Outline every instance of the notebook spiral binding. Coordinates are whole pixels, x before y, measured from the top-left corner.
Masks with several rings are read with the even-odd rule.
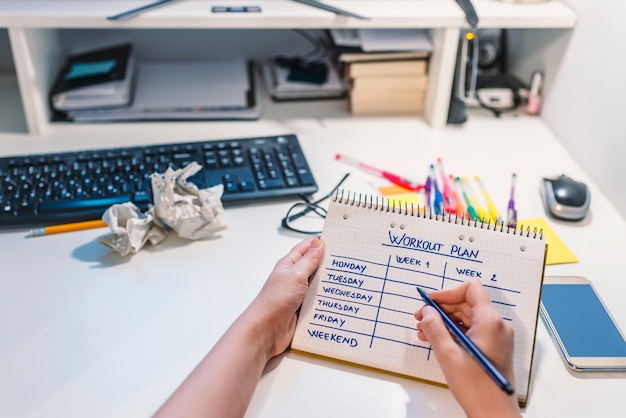
[[[360,207],[377,211],[394,213],[402,215],[419,217],[432,220],[469,226],[473,227],[501,232],[543,240],[543,228],[540,229],[528,227],[524,228],[523,223],[519,227],[493,223],[489,219],[486,223],[482,220],[470,220],[464,217],[460,217],[456,214],[448,214],[440,215],[435,213],[430,207],[405,203],[404,201],[404,205],[398,204],[393,200],[369,194],[358,193],[358,199],[356,192],[346,191],[342,189],[336,191],[332,201],[342,204]]]

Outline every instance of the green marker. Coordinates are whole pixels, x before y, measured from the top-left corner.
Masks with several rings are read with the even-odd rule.
[[[455,180],[461,187],[459,188],[462,190],[462,194],[467,206],[467,211],[469,215],[471,220],[476,220],[477,218],[477,214],[475,208],[472,206],[460,177],[456,177]]]

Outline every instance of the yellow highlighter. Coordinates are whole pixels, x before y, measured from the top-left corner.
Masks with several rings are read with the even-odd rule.
[[[462,182],[466,191],[468,191],[470,199],[476,211],[477,216],[478,220],[484,222],[488,222],[490,218],[486,210],[481,206],[474,193],[466,177],[462,177]]]
[[[495,205],[491,199],[486,189],[477,174],[474,178],[483,192],[483,195],[487,203],[487,207],[492,220],[496,220],[495,221],[497,225],[501,225],[503,222]]]

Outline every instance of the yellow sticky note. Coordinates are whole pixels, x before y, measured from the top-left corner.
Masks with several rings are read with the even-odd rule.
[[[544,219],[538,218],[537,219],[525,220],[518,220],[517,225],[525,229],[530,227],[532,231],[536,227],[538,231],[543,229],[543,234],[546,238],[548,246],[546,261],[547,265],[571,263],[578,263],[578,259],[565,244],[550,227]]]
[[[417,193],[401,186],[395,185],[390,185],[388,186],[382,186],[378,187],[379,192],[383,197],[387,198],[390,204],[405,206],[405,204],[409,206],[413,205],[417,206],[422,204],[422,201]]]
[[[397,194],[389,196],[386,196],[388,201],[390,205],[402,206],[403,207],[406,205],[410,207],[412,204],[416,207],[421,204],[421,200],[416,192],[411,193],[407,193]]]
[[[382,186],[378,187],[379,192],[385,197],[393,196],[403,194],[401,195],[406,195],[410,194],[411,190],[401,186],[397,185],[390,185],[388,186]],[[411,193],[415,194],[415,192]]]

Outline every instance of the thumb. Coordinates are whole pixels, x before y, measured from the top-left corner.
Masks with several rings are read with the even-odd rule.
[[[322,258],[324,250],[324,246],[322,241],[318,239],[313,239],[309,242],[309,246],[296,262],[292,267],[292,271],[303,276],[308,277],[318,268]]]
[[[460,348],[453,338],[450,334],[439,313],[432,306],[424,306],[422,310],[422,318],[420,325],[422,331],[431,345],[439,362],[444,362],[449,358],[458,354]]]

